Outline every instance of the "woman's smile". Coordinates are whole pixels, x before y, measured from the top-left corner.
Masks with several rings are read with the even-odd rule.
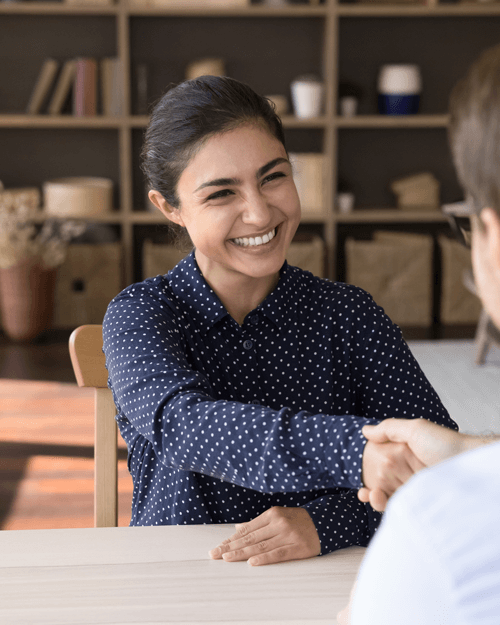
[[[276,234],[277,228],[274,228],[262,236],[246,237],[237,238],[230,240],[240,247],[255,247],[264,245],[270,242],[274,238]]]

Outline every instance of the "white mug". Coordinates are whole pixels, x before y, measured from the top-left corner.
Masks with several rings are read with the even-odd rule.
[[[324,87],[323,83],[316,79],[308,77],[296,79],[291,85],[291,92],[294,111],[296,116],[300,118],[310,118],[319,116],[322,111]]]

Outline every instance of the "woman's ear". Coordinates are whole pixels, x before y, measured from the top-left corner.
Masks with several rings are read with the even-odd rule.
[[[184,227],[184,223],[180,213],[180,210],[173,207],[168,203],[160,192],[156,190],[149,190],[148,196],[150,200],[163,214],[167,219],[179,225]]]

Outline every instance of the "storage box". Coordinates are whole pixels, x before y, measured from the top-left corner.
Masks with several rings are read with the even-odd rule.
[[[156,244],[149,240],[145,240],[143,245],[142,262],[142,273],[143,279],[160,275],[164,275],[186,256],[188,255],[189,251],[181,251],[173,245],[163,244]]]
[[[325,158],[323,154],[317,153],[290,153],[289,157],[292,165],[295,183],[301,203],[303,216],[312,215],[323,215],[325,211],[324,192],[324,182],[325,178],[324,173]]]
[[[375,233],[372,241],[347,239],[345,248],[347,269],[346,279],[348,283],[358,286],[370,293],[376,303],[382,307],[394,323],[404,326],[428,327],[433,323],[432,308],[432,269],[433,241],[431,236],[380,231]]]
[[[397,205],[399,209],[408,210],[439,210],[440,206],[440,183],[431,173],[426,172],[395,180],[391,184],[391,189],[397,197]]]
[[[49,216],[60,218],[87,218],[110,212],[112,208],[113,183],[111,179],[101,178],[75,177],[71,178],[62,178],[48,181],[43,184],[44,198],[44,211]]]
[[[323,240],[318,236],[313,236],[310,240],[296,241],[292,242],[289,249],[286,257],[289,264],[308,271],[319,277],[324,277],[324,266],[325,244]]]
[[[53,326],[61,328],[73,328],[83,324],[101,324],[109,302],[122,290],[121,269],[121,246],[117,242],[108,244],[73,244],[68,247],[68,254],[65,261],[58,271],[56,286],[54,319]]]
[[[472,271],[470,251],[456,241],[441,235],[438,239],[440,249],[442,273],[440,311],[441,323],[450,325],[469,324],[477,324],[482,307],[479,298],[470,292],[464,284],[464,274],[468,271]]]

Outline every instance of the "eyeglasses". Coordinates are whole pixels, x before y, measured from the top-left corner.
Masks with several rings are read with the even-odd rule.
[[[442,208],[447,218],[453,232],[456,238],[462,245],[468,249],[470,249],[472,236],[471,231],[471,219],[474,214],[474,209],[472,201],[468,200],[469,201],[459,202],[452,204],[444,205]]]

